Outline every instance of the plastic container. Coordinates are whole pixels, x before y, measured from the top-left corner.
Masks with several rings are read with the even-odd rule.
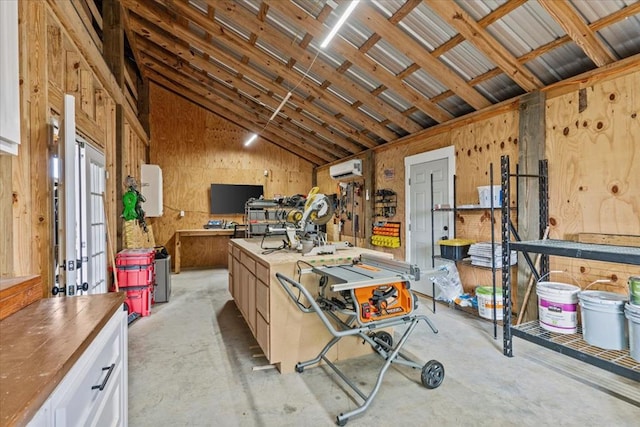
[[[583,291],[578,294],[579,303],[581,308],[581,319],[582,323],[583,339],[591,345],[606,349],[615,350],[622,350],[627,348],[628,342],[627,322],[625,321],[624,310],[624,306],[627,299],[626,295],[610,292],[591,290]]]
[[[573,334],[577,332],[577,318],[578,294],[581,290],[578,286],[557,282],[538,282],[536,292],[538,296],[539,318],[540,326],[549,331],[564,334]]]
[[[630,355],[636,361],[640,362],[640,306],[626,303],[625,308],[625,316],[628,320],[629,345]]]
[[[640,305],[640,276],[630,276],[628,280],[629,290],[629,301],[631,304]]]
[[[493,288],[489,286],[481,286],[476,288],[477,303],[479,316],[486,319],[494,320],[493,305]],[[503,320],[503,301],[502,288],[496,287],[496,320]]]
[[[151,287],[142,287],[140,288],[130,288],[126,289],[126,296],[125,303],[128,309],[128,314],[134,313],[134,312],[139,314],[143,317],[149,316],[151,314],[152,298]]]
[[[144,248],[140,249],[125,249],[121,251],[116,254],[116,266],[139,265],[152,265],[155,257],[155,250],[152,248]]]
[[[117,266],[117,275],[119,287],[138,287],[142,286],[153,285],[155,281],[154,273],[155,271],[153,263],[149,265],[131,265]]]
[[[477,186],[479,198],[479,203],[480,207],[484,208],[488,208],[492,207],[491,198],[491,186]],[[500,185],[493,185],[493,207],[500,207],[502,204],[502,191]]]
[[[471,245],[475,241],[464,239],[446,239],[444,240],[440,240],[437,242],[440,247],[441,257],[452,260],[456,261],[460,261],[468,256],[468,251]]]

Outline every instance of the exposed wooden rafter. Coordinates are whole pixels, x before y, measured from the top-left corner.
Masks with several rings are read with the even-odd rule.
[[[453,2],[444,2],[437,0],[424,0],[424,2],[450,25],[498,66],[501,70],[521,87],[527,91],[532,91],[541,88],[543,85],[541,81],[518,61],[507,49],[498,42],[467,13],[463,9]]]
[[[611,63],[616,59],[609,49],[601,42],[596,35],[578,15],[573,7],[566,0],[538,0],[539,4],[546,10],[585,53],[598,67]]]
[[[250,67],[232,58],[224,58],[227,64],[230,64],[236,68],[236,73],[230,72],[228,68],[222,68],[215,65],[211,61],[207,61],[190,51],[189,45],[180,40],[157,28],[152,24],[132,14],[129,21],[132,31],[142,36],[135,41],[140,45],[142,38],[162,47],[188,62],[192,62],[200,68],[221,80],[227,82],[242,81],[243,72],[250,71]],[[331,138],[348,150],[355,153],[362,150],[347,139],[332,133]],[[347,132],[352,132],[349,138],[371,146],[375,145],[369,141],[345,126],[343,129]],[[273,84],[272,80],[258,76],[254,82],[267,87]],[[294,95],[295,102],[303,105],[308,102]],[[304,117],[297,110],[289,109],[296,112],[300,121],[304,121]],[[332,116],[325,113],[320,117],[330,121]],[[266,98],[274,95],[265,94],[264,104],[268,102]],[[273,100],[274,110],[280,101]],[[330,127],[326,126],[328,134],[332,132]],[[150,48],[147,43],[144,48]],[[254,94],[258,89],[254,89]]]
[[[336,37],[332,42],[332,50],[343,56],[349,63],[357,66],[370,73],[372,77],[384,82],[385,87],[392,89],[403,96],[418,108],[438,122],[449,120],[452,116],[411,87],[402,81],[402,77],[393,75],[365,54],[367,49],[356,49],[348,43]],[[280,2],[271,0],[265,2],[284,16],[297,23],[313,38],[319,38],[326,32],[326,28],[319,21],[298,8],[287,7]],[[341,70],[343,72],[347,70],[348,66]]]
[[[476,109],[480,109],[490,105],[491,103],[451,69],[428,52],[425,46],[422,46],[386,19],[370,6],[365,3],[361,6],[363,12],[360,19],[364,22],[366,22],[368,27],[373,29],[389,43],[399,48],[402,54],[414,61],[429,74],[433,76],[469,104]]]
[[[317,47],[347,0],[308,2],[277,0],[258,0],[251,2],[228,0],[120,0],[125,10],[125,28],[138,63],[157,81],[162,74],[165,88],[172,82],[198,98],[206,108],[254,131],[268,126],[263,138],[285,147],[297,147],[324,163],[343,158],[396,141],[419,135],[429,126],[456,121],[458,115],[487,108],[506,94],[545,89],[541,79],[552,80],[539,62],[527,64],[573,41],[600,67],[617,61],[620,52],[605,44],[597,33],[629,17],[636,19],[640,12],[640,2],[625,6],[589,24],[579,13],[585,8],[568,0],[538,0],[509,0],[483,13],[462,2],[435,0],[407,0],[396,3],[361,2],[347,24],[324,50]],[[545,14],[545,9],[567,33],[516,58],[497,34],[512,31],[518,35],[510,20],[533,14]],[[451,50],[465,42],[473,45],[483,56],[466,64]],[[420,28],[415,18],[422,14],[434,14],[447,24],[439,28]],[[492,80],[503,76],[511,79],[503,94],[490,95]],[[95,19],[95,0],[71,0],[76,4],[82,4],[86,15]],[[403,58],[401,67],[392,64],[394,51]],[[222,105],[214,110],[211,104],[216,102]],[[530,40],[523,36],[521,42],[529,44]],[[495,64],[483,69],[484,62]],[[476,22],[475,13],[482,15]]]
[[[177,74],[171,73],[174,77],[180,76],[190,78],[204,87],[207,91],[208,98],[224,104],[229,103],[256,118],[257,122],[265,127],[272,111],[266,109],[260,104],[245,97],[241,99],[239,93],[213,80],[205,74],[198,71],[175,56],[156,50],[146,50],[143,54],[143,65],[169,75],[167,67],[173,68]],[[269,126],[276,126],[291,135],[297,136],[300,141],[318,149],[318,154],[323,151],[330,157],[337,155],[346,156],[351,153],[333,144],[329,141],[319,139],[317,135],[297,128],[284,119],[275,119],[269,123]]]

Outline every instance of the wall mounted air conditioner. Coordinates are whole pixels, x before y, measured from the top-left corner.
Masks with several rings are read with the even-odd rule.
[[[330,169],[330,174],[331,178],[339,180],[346,180],[363,176],[362,175],[362,159],[354,159],[343,163],[331,166]]]

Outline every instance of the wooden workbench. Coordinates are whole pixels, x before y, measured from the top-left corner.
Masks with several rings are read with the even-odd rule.
[[[0,321],[0,405],[0,426],[25,425],[40,408],[116,311],[121,310],[124,300],[124,293],[111,293],[98,295],[41,299]]]
[[[391,254],[384,253],[362,248],[353,248],[338,250],[335,254],[306,257],[295,251],[281,250],[266,254],[260,246],[261,238],[252,239],[231,239],[229,246],[229,289],[236,303],[262,350],[269,364],[273,364],[283,373],[293,372],[297,362],[307,360],[316,356],[332,336],[316,314],[306,314],[301,312],[290,299],[275,276],[277,272],[297,280],[296,263],[300,261],[319,266],[351,263],[354,258],[366,253],[392,258]],[[345,337],[326,356],[332,360],[340,360],[367,354],[372,351],[370,346],[364,345],[357,337]],[[308,288],[313,296],[317,293],[318,276],[313,274],[302,275],[300,282]],[[278,246],[280,241],[265,242],[265,247]]]
[[[214,237],[212,244],[214,252],[220,253],[220,258],[222,261],[221,266],[224,266],[225,256],[228,240],[234,233],[234,229],[187,229],[185,230],[176,230],[175,235],[174,270],[176,274],[180,274],[181,262],[181,238],[186,237]]]

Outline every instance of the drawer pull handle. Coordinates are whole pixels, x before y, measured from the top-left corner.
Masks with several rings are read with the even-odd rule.
[[[112,372],[115,367],[115,363],[114,363],[109,367],[104,367],[103,366],[102,371],[108,370],[107,374],[104,379],[101,385],[95,385],[91,387],[92,390],[99,389],[99,391],[103,391],[109,379]]]

